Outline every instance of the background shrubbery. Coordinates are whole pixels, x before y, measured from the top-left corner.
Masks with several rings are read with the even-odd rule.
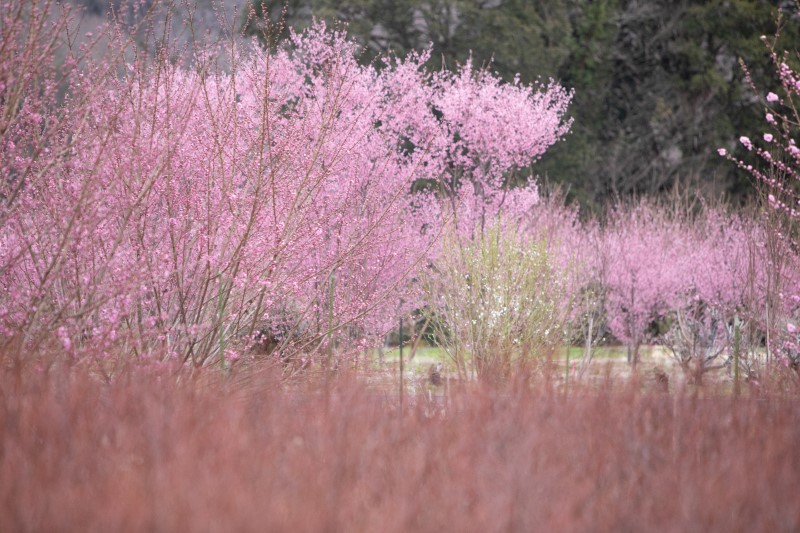
[[[596,219],[582,217],[552,191],[542,195],[535,179],[524,172],[573,125],[564,115],[573,95],[554,82],[525,85],[518,80],[509,83],[468,61],[452,70],[429,71],[430,51],[382,59],[379,65],[358,63],[359,46],[342,32],[318,23],[269,48],[195,42],[180,57],[168,27],[176,23],[156,6],[132,4],[139,27],[111,22],[100,33],[75,41],[75,16],[59,4],[12,2],[4,10],[2,164],[2,225],[0,326],[6,355],[18,366],[60,351],[72,362],[89,361],[109,377],[120,360],[199,367],[217,363],[225,367],[261,351],[306,365],[362,353],[411,311],[430,313],[463,374],[470,353],[474,371],[494,360],[506,375],[511,361],[543,355],[568,337],[587,342],[586,357],[607,332],[628,346],[634,367],[645,342],[668,342],[684,368],[730,364],[733,322],[744,322],[749,358],[763,346],[777,361],[794,352],[786,332],[795,327],[797,255],[792,229],[796,159],[791,99],[798,89],[791,65],[771,50],[783,84],[783,95],[769,94],[767,124],[776,130],[763,138],[789,158],[755,147],[770,173],[741,162],[763,188],[766,205],[745,215],[699,200],[617,202]],[[165,24],[159,47],[143,49],[138,41],[157,38],[155,22]],[[112,43],[99,58],[93,46]],[[23,76],[8,65],[24,65]]]

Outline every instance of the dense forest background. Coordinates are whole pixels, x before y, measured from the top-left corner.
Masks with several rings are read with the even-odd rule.
[[[792,0],[774,2],[755,0],[255,0],[249,5],[228,0],[223,5],[246,34],[279,39],[286,36],[286,27],[304,28],[316,17],[330,23],[347,22],[349,32],[363,45],[362,62],[372,62],[379,55],[432,47],[431,69],[472,61],[488,68],[510,81],[518,74],[523,83],[552,78],[575,91],[570,114],[575,119],[571,134],[549,151],[531,172],[548,184],[560,184],[571,199],[594,211],[613,199],[656,194],[691,187],[709,196],[724,196],[735,202],[746,201],[752,190],[748,177],[715,153],[717,148],[735,149],[739,135],[759,136],[763,127],[763,95],[777,84],[762,34],[771,38],[778,33],[778,13],[783,21],[777,48],[795,50],[800,40],[798,5]],[[196,20],[214,20],[210,1],[198,3]],[[108,7],[108,0],[76,0],[98,14]],[[760,92],[756,93],[747,82],[739,61],[746,63]]]

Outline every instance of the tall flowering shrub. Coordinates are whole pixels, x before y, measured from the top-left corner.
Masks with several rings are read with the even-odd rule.
[[[32,325],[53,309],[53,293],[43,285],[55,286],[72,240],[80,205],[60,210],[64,198],[79,197],[84,204],[90,199],[89,189],[77,189],[67,180],[53,182],[50,176],[64,170],[69,174],[77,164],[74,156],[80,152],[84,138],[92,126],[93,116],[109,92],[104,82],[119,69],[125,48],[130,42],[126,35],[108,27],[102,36],[88,34],[76,40],[76,13],[69,7],[53,1],[27,2],[9,0],[0,3],[0,162],[0,289],[0,339],[2,348],[12,347],[18,364],[21,350],[42,344],[41,327]],[[43,321],[49,341],[57,331],[68,342],[60,326],[67,309],[56,309],[55,320]],[[116,38],[116,45],[98,61],[91,60],[101,42],[101,37]],[[65,234],[55,235],[53,226],[45,221],[46,216],[59,220],[69,228]],[[40,220],[33,224],[30,208],[47,209]],[[48,257],[39,256],[39,249],[57,250]],[[99,161],[88,162],[84,164],[99,166]]]
[[[7,296],[0,304],[0,327],[5,345],[20,357],[44,345],[55,346],[77,361],[89,357],[110,363],[131,358],[202,365],[235,360],[263,338],[274,339],[283,355],[359,347],[387,329],[397,315],[419,304],[419,287],[409,282],[420,265],[437,254],[437,241],[446,220],[485,221],[504,209],[525,211],[535,190],[509,191],[503,174],[536,158],[566,130],[561,118],[570,95],[554,84],[540,88],[506,85],[468,65],[456,73],[426,74],[424,53],[390,61],[379,71],[355,62],[355,46],[342,34],[319,25],[292,37],[291,45],[273,52],[231,50],[231,71],[220,71],[199,47],[191,68],[170,62],[165,48],[151,61],[139,55],[118,74],[90,78],[77,72],[72,94],[86,96],[76,113],[72,96],[41,120],[60,114],[62,127],[50,141],[49,156],[38,159],[36,177],[16,187],[13,153],[4,152],[6,197],[4,205],[0,281]],[[419,181],[447,183],[450,189],[410,192]],[[504,102],[515,110],[491,119]]]
[[[760,327],[766,333],[768,353],[775,355],[783,362],[795,368],[800,364],[800,340],[797,336],[797,325],[800,314],[800,257],[798,253],[798,222],[800,218],[800,151],[798,134],[800,122],[797,105],[800,94],[800,75],[791,65],[798,57],[774,49],[777,38],[770,40],[765,35],[762,39],[768,48],[781,88],[764,93],[751,82],[746,66],[742,65],[754,91],[759,94],[764,110],[765,131],[757,140],[744,136],[740,137],[739,144],[753,162],[748,162],[724,148],[718,149],[719,155],[727,158],[753,177],[755,186],[762,194],[764,205],[761,219],[764,230],[760,246],[764,271],[762,284],[764,288],[763,297],[758,307],[753,310]]]
[[[639,358],[639,347],[651,338],[648,329],[650,323],[667,309],[670,297],[678,288],[685,258],[683,243],[673,241],[681,233],[675,230],[663,212],[645,204],[630,209],[618,208],[610,213],[604,237],[604,247],[606,260],[603,283],[608,291],[606,305],[610,330],[614,336],[629,347],[631,363],[635,366]]]
[[[704,372],[730,363],[733,349],[734,326],[737,319],[750,325],[751,311],[764,296],[764,267],[759,259],[763,232],[751,218],[706,206],[699,214],[692,217],[684,232],[689,243],[687,267],[682,274],[682,287],[676,294],[668,317],[672,325],[663,339],[692,381],[701,379]]]

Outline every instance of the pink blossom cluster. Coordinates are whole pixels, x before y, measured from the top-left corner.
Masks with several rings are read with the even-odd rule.
[[[538,158],[570,128],[562,118],[572,95],[554,83],[538,86],[505,83],[468,63],[455,72],[427,73],[425,53],[387,61],[382,69],[357,64],[355,44],[319,23],[303,33],[292,35],[290,45],[271,52],[232,53],[231,71],[220,70],[202,53],[191,67],[170,63],[166,50],[151,61],[140,55],[123,69],[95,69],[105,76],[74,75],[64,104],[21,111],[16,126],[0,132],[3,206],[0,254],[0,336],[22,353],[49,342],[75,357],[124,356],[202,364],[236,360],[259,339],[274,337],[282,350],[310,352],[343,346],[361,348],[419,303],[413,273],[434,256],[443,224],[453,221],[467,234],[501,213],[521,217],[539,200],[535,185],[511,189],[505,177]],[[25,137],[45,130],[48,150],[32,150],[37,145]],[[438,185],[412,194],[420,181]]]

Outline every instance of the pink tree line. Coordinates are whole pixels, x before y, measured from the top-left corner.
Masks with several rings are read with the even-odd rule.
[[[654,339],[658,333],[651,330],[655,321],[667,319],[683,329],[679,334],[686,335],[685,320],[693,320],[695,327],[715,328],[702,334],[709,337],[702,342],[725,345],[735,314],[747,315],[747,310],[752,310],[765,290],[763,265],[759,259],[758,244],[763,242],[763,234],[758,225],[748,218],[706,206],[697,216],[682,210],[676,212],[646,204],[642,204],[630,209],[619,209],[612,213],[603,240],[605,255],[601,277],[607,290],[607,309],[611,333],[630,347],[632,363],[637,364],[639,345]],[[687,339],[694,344],[701,339]]]
[[[728,329],[719,333],[721,343],[729,342],[734,315],[748,323],[752,343],[759,343],[759,335],[765,336],[768,359],[775,356],[784,363],[795,368],[800,364],[800,328],[797,323],[800,310],[800,257],[797,245],[797,223],[800,219],[800,196],[798,192],[800,157],[797,134],[800,121],[796,101],[800,93],[800,76],[791,66],[791,54],[775,50],[775,40],[762,38],[769,50],[781,88],[763,93],[751,82],[746,66],[742,65],[755,93],[763,95],[765,132],[757,139],[741,136],[738,144],[749,155],[740,157],[731,153],[732,146],[717,151],[751,176],[763,200],[762,209],[752,217],[731,214],[715,209],[704,209],[699,217],[683,215],[667,216],[667,211],[644,207],[614,213],[606,230],[603,276],[608,295],[609,324],[614,335],[632,348],[635,362],[636,347],[653,336],[647,334],[648,326],[657,318],[670,317],[681,326],[681,319],[693,314],[700,327],[709,326],[715,319]],[[707,338],[707,343],[716,343],[715,339]]]

